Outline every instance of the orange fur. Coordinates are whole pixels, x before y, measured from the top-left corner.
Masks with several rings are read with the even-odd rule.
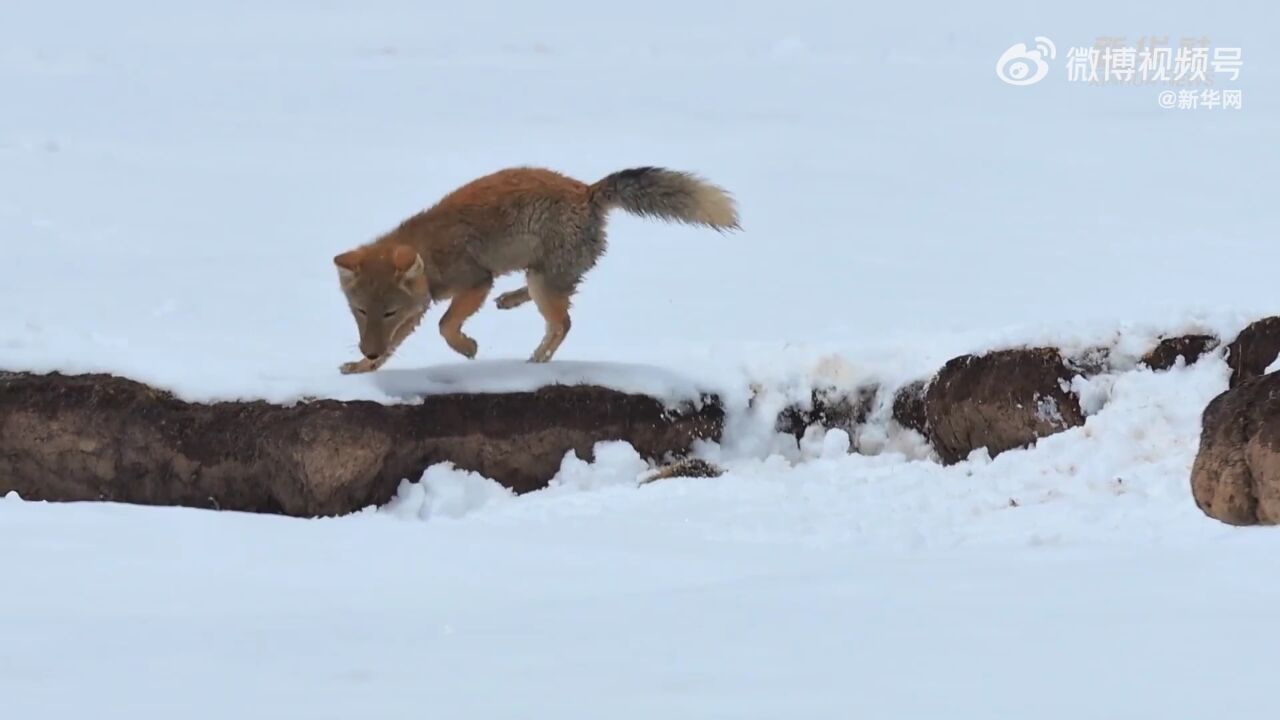
[[[592,185],[542,168],[511,168],[481,177],[452,191],[428,209],[413,216],[373,242],[335,256],[334,263],[360,333],[363,360],[343,365],[343,372],[364,372],[379,368],[414,327],[430,303],[454,297],[454,303],[440,323],[440,331],[452,349],[470,358],[476,354],[476,342],[462,333],[462,324],[483,302],[496,277],[521,270],[527,273],[528,287],[500,295],[496,304],[502,308],[513,308],[532,298],[547,321],[547,333],[531,360],[548,361],[569,331],[568,303],[583,275],[593,266],[605,249],[604,224],[608,210],[616,206],[637,214],[702,225],[721,230],[738,228],[736,209],[726,192],[689,174],[657,168],[637,168],[613,174]]]

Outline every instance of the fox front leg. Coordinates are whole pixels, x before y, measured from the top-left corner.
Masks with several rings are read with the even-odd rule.
[[[363,358],[357,361],[343,363],[339,368],[342,374],[357,374],[371,372],[375,371],[381,367],[389,357],[389,352],[375,360],[371,360],[367,358]]]
[[[527,285],[518,289],[500,294],[495,300],[495,305],[500,309],[510,309],[518,307],[528,302],[531,298]]]
[[[477,286],[460,291],[454,295],[451,303],[439,323],[440,334],[454,351],[469,359],[474,359],[477,353],[478,345],[474,339],[462,332],[462,328],[467,319],[473,315],[480,309],[492,286],[491,279]]]

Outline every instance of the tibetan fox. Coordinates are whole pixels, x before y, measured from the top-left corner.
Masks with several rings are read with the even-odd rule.
[[[340,282],[359,331],[359,346],[363,359],[341,365],[343,374],[376,371],[417,326],[432,302],[451,300],[439,323],[440,333],[452,349],[470,359],[477,355],[477,342],[462,331],[465,321],[483,305],[496,277],[521,270],[526,273],[526,286],[496,297],[497,308],[510,309],[532,300],[545,321],[545,335],[529,359],[534,362],[549,361],[570,330],[569,302],[585,273],[594,266],[606,249],[605,228],[607,212],[616,207],[637,215],[706,226],[721,231],[740,229],[735,203],[726,191],[689,173],[645,166],[617,172],[589,185],[545,168],[512,168],[481,177],[451,192],[430,208],[411,217],[379,239],[334,257]]]

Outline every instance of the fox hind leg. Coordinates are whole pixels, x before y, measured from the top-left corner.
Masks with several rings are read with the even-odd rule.
[[[574,287],[573,283],[562,283],[550,282],[546,277],[530,272],[528,279],[528,293],[546,322],[546,330],[543,339],[530,357],[530,362],[546,362],[550,360],[567,335],[571,327],[569,311]]]
[[[526,275],[528,294],[545,320],[546,330],[542,340],[529,359],[533,362],[546,362],[552,358],[570,331],[571,323],[569,311],[572,297],[585,274],[593,267],[605,250],[604,210],[593,207],[572,217],[557,231],[542,238],[541,255],[536,266],[529,269]]]
[[[451,304],[439,322],[440,333],[450,348],[469,359],[475,358],[479,346],[476,341],[462,332],[463,323],[480,309],[492,287],[492,277],[483,284],[454,293]]]
[[[495,300],[496,306],[501,309],[511,309],[522,305],[530,301],[531,298],[528,286],[500,294]]]

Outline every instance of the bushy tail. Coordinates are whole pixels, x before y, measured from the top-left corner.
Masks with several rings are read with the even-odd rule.
[[[619,171],[608,176],[589,187],[591,201],[603,209],[617,207],[636,215],[707,226],[722,231],[740,228],[738,216],[734,201],[726,191],[689,173],[653,167],[642,167]]]

